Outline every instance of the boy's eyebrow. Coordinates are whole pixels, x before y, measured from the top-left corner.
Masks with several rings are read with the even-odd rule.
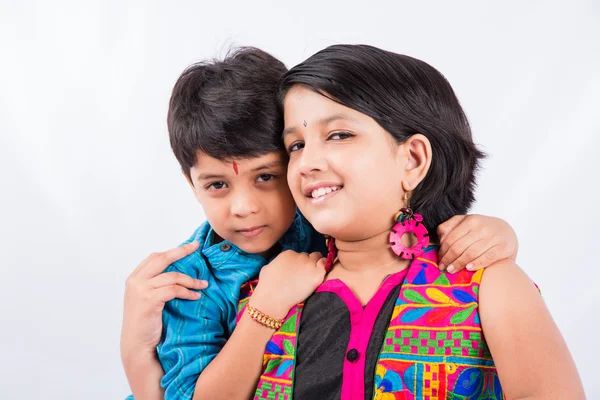
[[[342,114],[334,114],[334,115],[324,118],[318,121],[317,120],[317,125],[326,125],[330,123],[338,120],[342,120],[354,122],[358,122],[356,120],[346,115]],[[289,134],[296,133],[297,129],[297,128],[293,126],[285,129],[284,130],[282,134],[282,138]]]
[[[251,172],[253,172],[270,169],[276,167],[280,167],[284,166],[284,161],[274,161],[269,163],[262,165],[252,169]],[[226,179],[225,175],[214,174],[208,173],[201,173],[197,176],[197,180],[201,180],[222,179]]]
[[[258,171],[270,169],[276,167],[280,167],[284,165],[285,164],[281,161],[274,161],[255,168],[250,171],[252,172],[256,172]]]
[[[219,175],[207,173],[202,173],[197,176],[197,180],[202,180],[219,179],[223,179],[226,177],[223,175]]]

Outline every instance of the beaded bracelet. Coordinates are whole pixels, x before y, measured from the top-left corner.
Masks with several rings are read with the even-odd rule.
[[[269,316],[254,308],[247,304],[247,309],[248,313],[251,317],[253,319],[262,325],[272,329],[276,330],[280,329],[284,321],[285,320],[280,320]]]

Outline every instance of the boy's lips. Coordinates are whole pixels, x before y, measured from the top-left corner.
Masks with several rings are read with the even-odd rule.
[[[252,238],[258,236],[263,231],[266,226],[267,225],[262,225],[264,226],[258,226],[245,229],[237,230],[236,232],[248,238]]]

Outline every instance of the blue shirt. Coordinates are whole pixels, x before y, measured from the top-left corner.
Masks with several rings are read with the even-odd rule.
[[[165,390],[165,399],[192,399],[196,383],[200,374],[216,356],[225,344],[235,327],[237,308],[241,284],[257,276],[261,268],[270,261],[259,255],[246,253],[227,240],[213,245],[214,232],[207,222],[198,228],[185,244],[197,239],[201,245],[197,251],[169,266],[166,270],[184,273],[194,278],[208,281],[208,287],[202,291],[200,299],[191,301],[175,299],[166,303],[163,313],[163,334],[157,349],[159,359],[165,372],[160,384]],[[326,248],[323,236],[316,232],[304,217],[298,212],[294,221],[284,236],[279,240],[282,250],[293,250],[297,252],[308,252],[319,251],[326,255]]]

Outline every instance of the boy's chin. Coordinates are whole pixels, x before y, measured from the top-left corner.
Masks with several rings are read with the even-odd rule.
[[[255,254],[264,255],[270,252],[273,247],[276,243],[276,242],[262,240],[253,242],[252,241],[238,244],[236,244],[241,250],[247,253],[251,254]]]

